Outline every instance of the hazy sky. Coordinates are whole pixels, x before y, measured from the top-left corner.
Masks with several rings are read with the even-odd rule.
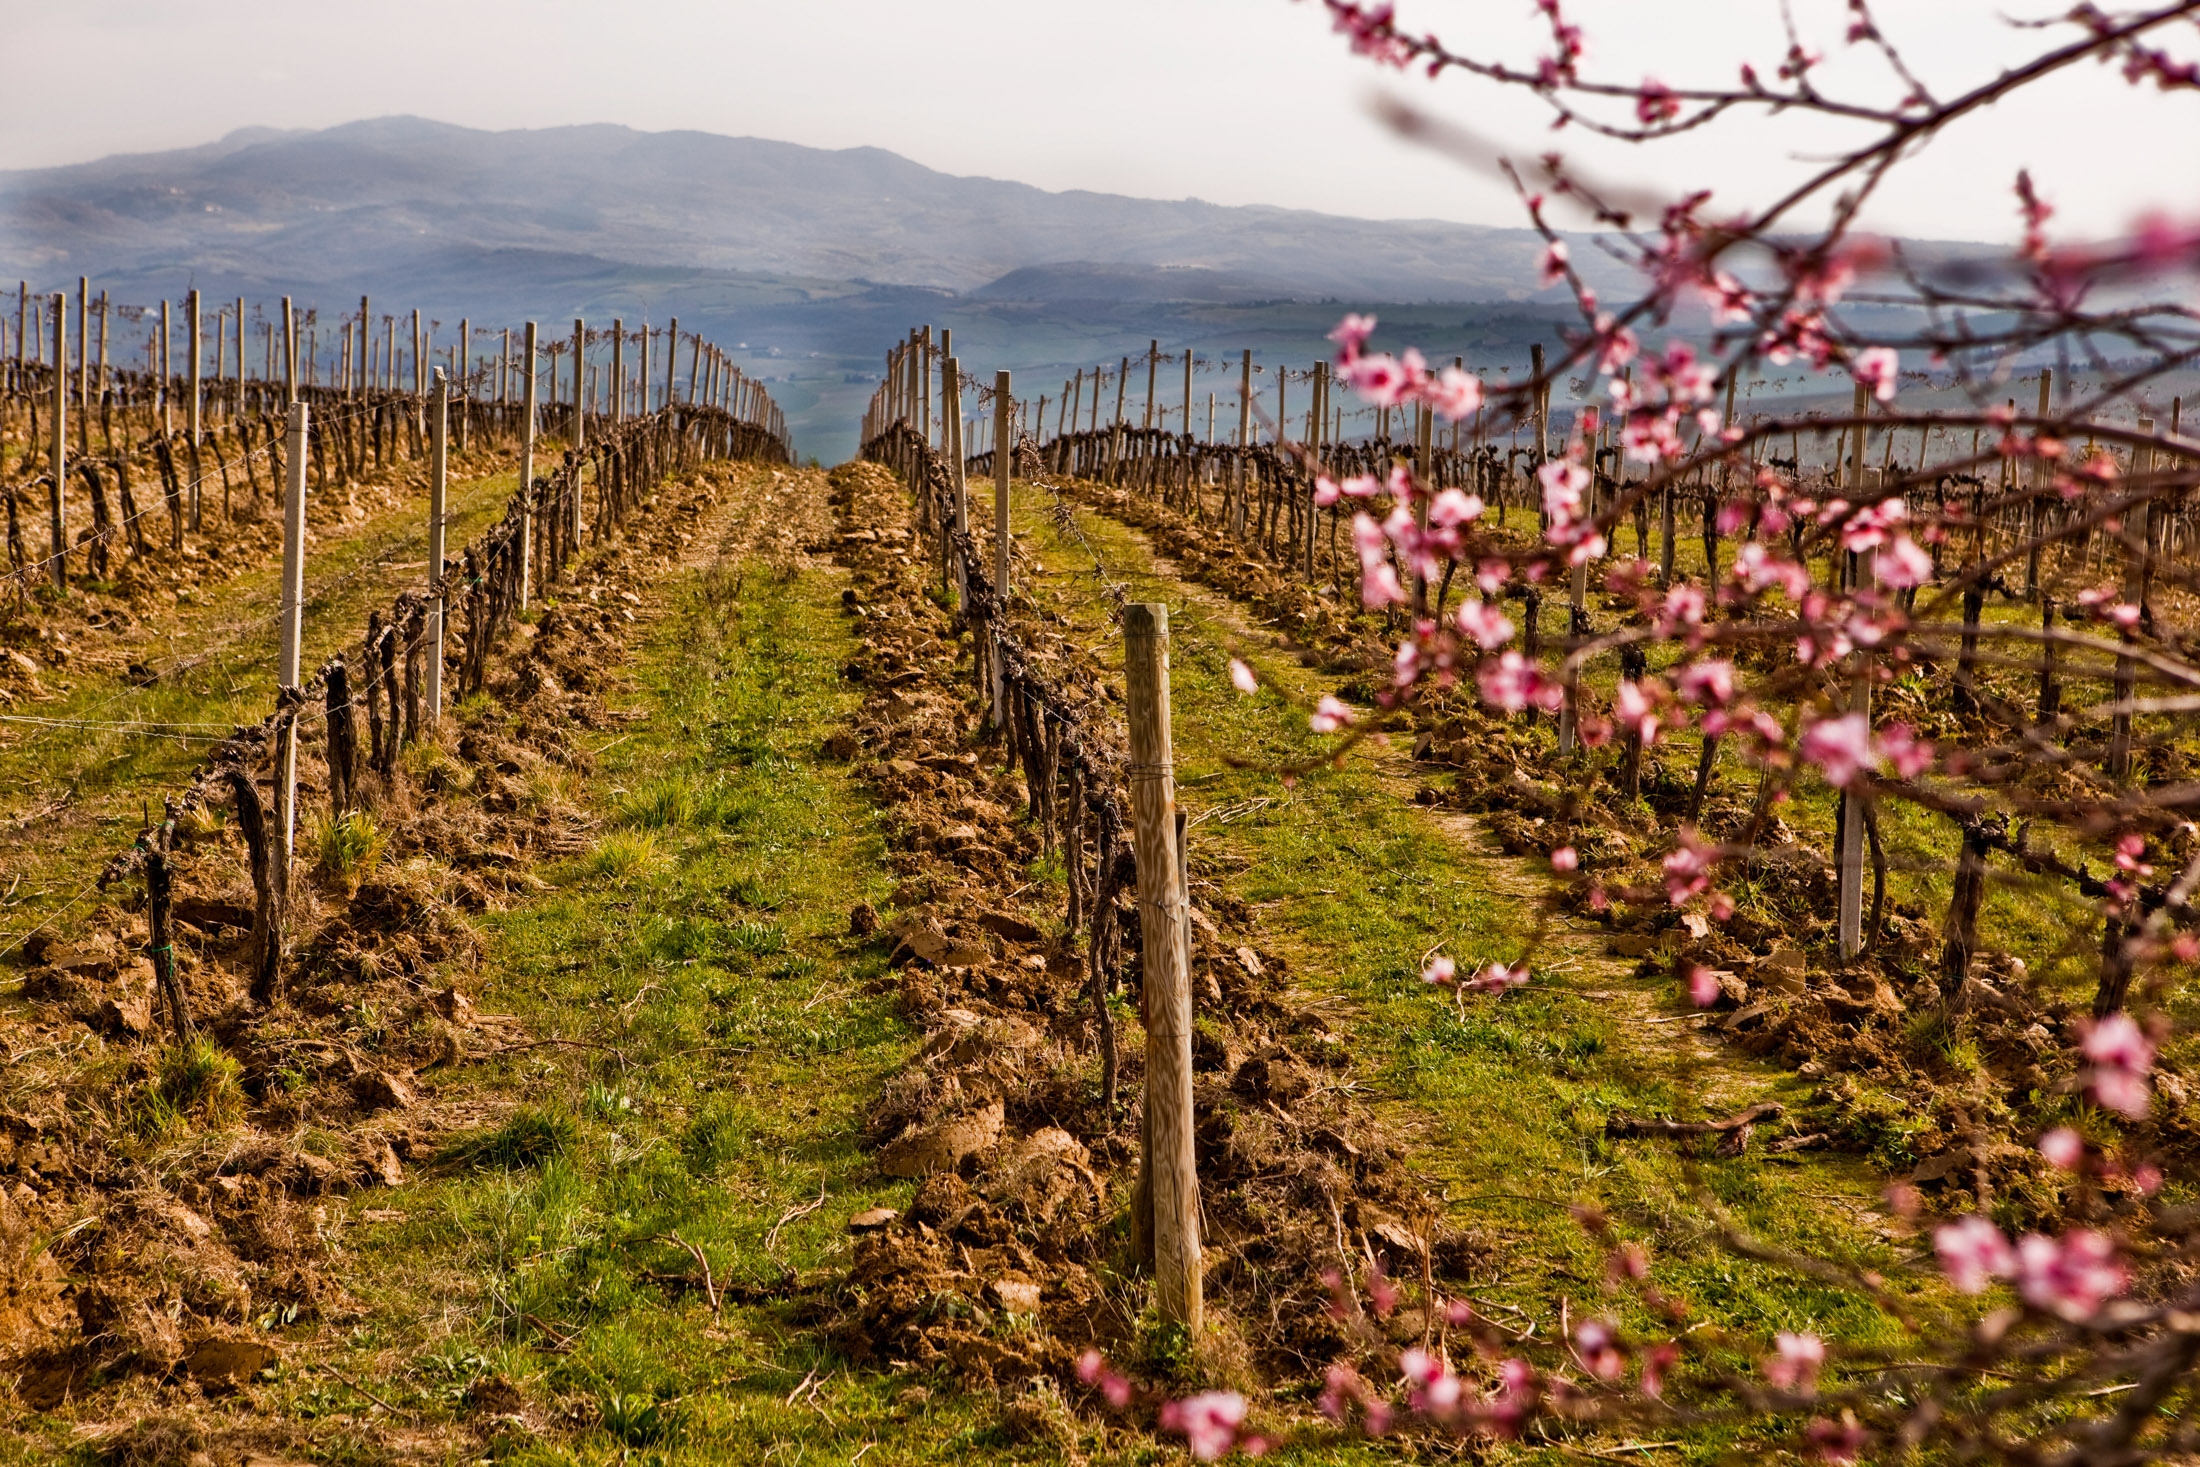
[[[1314,0],[631,0],[380,0],[372,6],[270,0],[8,0],[8,82],[0,88],[0,167],[38,166],[210,141],[238,125],[314,127],[398,112],[494,129],[600,121],[761,136],[820,146],[881,145],[941,170],[1156,197],[1291,205],[1359,215],[1518,223],[1518,211],[1501,187],[1392,139],[1368,115],[1377,87],[1435,109],[1531,154],[1561,141],[1569,151],[1668,188],[1712,184],[1734,205],[1763,201],[1811,155],[1840,146],[1842,131],[1805,120],[1751,120],[1665,154],[1618,153],[1575,131],[1553,137],[1538,103],[1469,81],[1380,73],[1347,53]],[[2192,213],[2200,170],[2195,97],[2132,92],[2111,71],[2091,66],[1963,124],[1874,207],[1878,227],[1917,235],[1979,239],[2011,234],[2013,172],[2028,163],[2073,232],[2114,233],[2150,203]],[[1567,9],[1589,28],[1588,72],[1615,81],[1724,82],[1746,58],[1770,70],[1784,49],[1776,0],[1573,0]],[[1996,16],[2054,13],[2062,0],[1882,0],[1888,26],[1943,96],[1985,78],[2039,39],[2011,33]],[[1530,63],[1539,34],[1530,0],[1399,0],[1400,19],[1464,44],[1473,35]],[[1830,57],[1823,84],[1890,95],[1884,70],[1842,45],[1840,0],[1793,0],[1806,31]],[[2171,42],[2183,54],[2200,50],[2188,31]]]

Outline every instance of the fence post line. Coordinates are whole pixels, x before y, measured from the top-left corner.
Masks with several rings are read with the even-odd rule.
[[[536,430],[537,400],[537,323],[529,320],[524,327],[523,360],[524,364],[520,459],[519,574],[518,606],[522,611],[529,607],[532,564],[531,491]]]
[[[1191,1056],[1192,1010],[1186,943],[1186,900],[1177,845],[1168,664],[1168,612],[1164,603],[1134,603],[1124,607],[1126,712],[1136,848],[1146,1052],[1146,1173],[1154,1243],[1156,1303],[1163,1317],[1199,1337],[1203,1313],[1199,1198],[1194,1147]]]
[[[53,378],[51,443],[50,448],[50,515],[52,576],[56,589],[65,592],[67,587],[66,568],[67,537],[65,512],[67,397],[67,374],[64,368],[66,340],[66,293],[57,291],[53,297],[52,339],[54,344],[56,367]]]
[[[293,399],[287,409],[286,478],[283,569],[279,606],[280,642],[277,689],[295,688],[299,684],[304,586],[304,541],[306,510],[306,466],[308,450],[308,407]],[[278,869],[282,886],[287,888],[295,837],[296,793],[296,740],[294,731],[285,742],[278,786]]]
[[[430,471],[427,568],[431,589],[427,635],[429,653],[426,674],[426,720],[431,726],[439,722],[442,705],[444,638],[448,592],[440,586],[445,576],[446,535],[445,516],[448,458],[448,408],[451,384],[441,368],[435,369],[432,381],[430,412]]]

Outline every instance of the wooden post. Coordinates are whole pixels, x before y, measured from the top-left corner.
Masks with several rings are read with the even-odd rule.
[[[185,325],[189,357],[188,368],[189,396],[187,406],[187,442],[196,449],[202,441],[201,322],[200,294],[194,287],[187,292]]]
[[[470,360],[470,318],[462,317],[459,329],[458,341],[454,349],[454,386],[460,405],[458,416],[457,451],[464,456],[470,445],[469,423],[470,415],[467,406],[475,395],[471,385]]]
[[[577,452],[584,446],[585,432],[585,327],[583,319],[577,318],[574,323],[573,348],[573,420],[570,446]]]
[[[306,468],[308,453],[308,409],[304,403],[293,400],[287,410],[285,529],[282,579],[279,608],[280,639],[278,689],[296,688],[299,679],[304,591],[304,541],[306,510]],[[294,848],[296,803],[296,741],[294,736],[287,741],[278,775],[277,864],[285,891]]]
[[[668,409],[675,403],[675,377],[677,350],[679,339],[679,326],[677,316],[669,319],[665,332],[666,342],[664,355],[665,359],[665,386],[662,406]]]
[[[2128,778],[2131,765],[2132,716],[2125,708],[2135,694],[2136,665],[2130,657],[2119,656],[2115,664],[2113,704],[2120,710],[2112,714],[2111,735],[2106,771],[2114,780]],[[2144,610],[2148,595],[2147,562],[2152,553],[2152,501],[2136,506],[2138,532],[2134,535],[2130,515],[2126,516],[2122,537],[2126,549],[2125,602]],[[2151,449],[2137,446],[2132,451],[2131,481],[2137,481],[2153,471]],[[2139,417],[2136,425],[2141,434],[2153,434],[2156,422],[2149,417]],[[2136,639],[2133,630],[2123,629],[2120,640],[2128,643]]]
[[[994,521],[994,590],[1004,606],[1009,592],[1009,567],[1011,452],[1009,447],[1012,415],[1011,372],[1002,369],[996,373],[996,403],[994,437],[995,480]]]
[[[352,384],[351,395],[355,400],[362,397],[371,386],[367,374],[368,363],[369,329],[371,320],[369,297],[363,294],[360,302],[357,337],[357,359]],[[240,326],[240,370],[241,374],[241,330]]]
[[[537,323],[529,320],[524,327],[523,360],[524,364],[520,462],[520,509],[518,531],[520,561],[518,603],[520,609],[527,609],[530,597],[532,536],[531,523],[537,407]]]
[[[615,318],[612,335],[610,413],[611,421],[615,424],[624,421],[625,380],[623,370],[623,319]]]
[[[1840,837],[1837,853],[1837,935],[1842,961],[1853,961],[1862,950],[1862,896],[1865,842],[1863,802],[1853,783],[1841,794]],[[1867,652],[1855,652],[1851,692],[1851,711],[1863,715],[1869,727],[1871,659]],[[1852,454],[1847,479],[1850,503],[1859,502],[1865,487],[1861,448],[1865,440],[1861,428],[1856,438],[1857,452]],[[1861,554],[1849,553],[1845,578],[1853,587],[1867,572],[1868,563]],[[1869,410],[1866,389],[1859,383],[1854,390],[1855,414],[1860,418]]]
[[[1157,383],[1158,354],[1158,339],[1151,339],[1149,346],[1149,368],[1142,427],[1150,432],[1155,424],[1155,399]]]
[[[440,721],[444,660],[444,641],[448,592],[436,586],[445,576],[446,534],[445,518],[448,458],[448,407],[451,385],[440,367],[433,377],[430,410],[430,471],[427,569],[431,588],[429,607],[426,721],[432,725]]]
[[[1192,1010],[1186,942],[1187,907],[1177,846],[1168,665],[1168,614],[1163,603],[1134,603],[1125,607],[1126,703],[1136,847],[1146,1051],[1147,1172],[1155,1249],[1155,1302],[1163,1318],[1199,1337],[1203,1314],[1199,1193],[1195,1162],[1191,1056]]]
[[[80,276],[77,303],[77,383],[78,429],[80,452],[89,457],[89,430],[91,398],[90,389],[90,297],[87,277]]]
[[[53,296],[52,338],[54,346],[56,367],[53,378],[52,406],[52,429],[49,461],[50,477],[50,544],[52,577],[56,590],[65,592],[67,587],[66,571],[67,539],[64,489],[67,469],[66,425],[67,421],[67,375],[63,367],[66,342],[66,294],[58,292]]]
[[[299,369],[295,321],[290,296],[284,296],[281,301],[282,359],[286,397],[286,401],[298,401]]]
[[[158,335],[158,361],[156,391],[156,403],[161,418],[160,431],[165,438],[172,433],[172,420],[170,408],[171,357],[170,350],[170,302],[164,297],[160,304]]]

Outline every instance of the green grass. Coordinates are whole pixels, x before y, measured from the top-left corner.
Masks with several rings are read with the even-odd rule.
[[[163,736],[132,727],[50,728],[12,725],[0,734],[0,804],[16,812],[49,811],[18,834],[0,862],[0,885],[15,884],[0,920],[0,949],[48,918],[61,914],[108,857],[127,847],[148,816],[231,728],[255,723],[273,709],[278,630],[275,619],[280,554],[224,582],[201,588],[189,603],[147,609],[134,651],[162,675],[146,687],[74,666],[42,674],[52,700],[16,709],[49,719],[176,726]],[[424,533],[420,506],[410,503],[355,524],[317,524],[307,567],[301,665],[309,670],[362,635],[367,613],[419,579]],[[449,501],[449,540],[454,549],[495,520],[517,484],[515,468],[454,484]]]
[[[1866,1262],[1914,1289],[1932,1286],[1860,1220],[1885,1179],[1859,1160],[1820,1153],[1685,1160],[1669,1142],[1607,1142],[1601,1128],[1611,1109],[1680,1115],[1711,1082],[1798,1104],[1809,1086],[1746,1060],[1702,1069],[1600,994],[1622,989],[1651,992],[1650,1017],[1672,1012],[1661,986],[1560,943],[1536,953],[1534,985],[1501,999],[1446,1000],[1419,980],[1424,955],[1441,945],[1462,968],[1526,956],[1537,917],[1530,904],[1491,885],[1408,800],[1410,784],[1363,751],[1286,789],[1269,769],[1303,760],[1321,746],[1275,688],[1311,695],[1327,687],[1262,637],[1243,637],[1154,574],[1150,556],[1132,533],[1097,514],[1078,512],[1086,537],[1134,600],[1170,600],[1172,710],[1179,795],[1195,820],[1266,796],[1274,804],[1192,828],[1193,882],[1211,879],[1258,911],[1264,945],[1287,956],[1300,996],[1327,1002],[1368,1100],[1404,1142],[1455,1222],[1496,1232],[1509,1256],[1482,1296],[1553,1319],[1563,1298],[1578,1307],[1598,1293],[1604,1252],[1570,1217],[1573,1204],[1601,1205],[1623,1235],[1648,1248],[1659,1283],[1744,1336],[1804,1328],[1847,1342],[1889,1344],[1897,1337],[1882,1315],[1817,1282],[1735,1258],[1712,1242],[1713,1202],[1739,1225],[1780,1244]],[[1086,547],[1056,539],[1037,489],[1018,492],[1015,527],[1049,571],[1034,593],[1071,616],[1071,639],[1089,647],[1107,637]],[[1253,663],[1265,687],[1251,698],[1231,687],[1226,666],[1234,653]],[[1706,1461],[1732,1441],[1717,1436],[1690,1441],[1687,1456]]]
[[[523,1108],[460,1138],[397,1200],[406,1218],[354,1230],[352,1282],[371,1308],[340,1357],[343,1371],[424,1423],[457,1426],[469,1388],[492,1374],[516,1381],[532,1400],[592,1424],[575,1434],[510,1432],[493,1451],[511,1463],[693,1462],[846,1461],[874,1442],[890,1461],[1059,1460],[999,1448],[995,1402],[958,1397],[927,1376],[851,1376],[821,1348],[802,1310],[805,1289],[846,1264],[848,1216],[874,1206],[905,1206],[912,1184],[879,1178],[859,1145],[858,1120],[880,1083],[914,1048],[887,992],[884,948],[846,937],[850,907],[891,890],[876,813],[839,767],[813,755],[855,702],[837,671],[853,650],[838,610],[839,575],[818,569],[781,583],[755,572],[738,601],[683,587],[636,669],[646,717],[604,762],[588,795],[613,823],[595,849],[556,873],[557,889],[492,920],[481,1007],[521,1015],[538,1035],[560,1039],[446,1081],[446,1093],[527,1097]],[[328,1380],[302,1368],[279,1386],[285,1407],[309,1412]],[[741,1298],[713,1316],[687,1243],[703,1251],[716,1286]],[[768,1236],[785,1213],[820,1197],[825,1206]],[[787,1399],[812,1373],[825,1382],[814,1398]],[[921,1383],[932,1399],[900,1398]]]

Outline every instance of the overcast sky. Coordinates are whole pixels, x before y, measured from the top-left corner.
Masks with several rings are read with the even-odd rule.
[[[684,0],[380,0],[374,5],[258,0],[9,0],[7,84],[0,86],[0,167],[39,166],[211,141],[237,126],[315,127],[399,112],[492,129],[595,121],[760,136],[825,147],[880,145],[944,171],[1147,196],[1300,206],[1347,214],[1517,224],[1520,214],[1500,186],[1392,139],[1368,114],[1378,86],[1533,153],[1557,142],[1615,175],[1626,169],[1662,187],[1713,185],[1732,206],[1760,202],[1845,134],[1809,120],[1751,120],[1660,155],[1615,154],[1575,131],[1553,138],[1538,103],[1466,80],[1380,73],[1348,53],[1314,0]],[[2192,213],[2200,175],[2194,97],[2132,92],[2110,71],[2090,66],[1965,123],[1875,205],[1871,221],[1887,231],[1946,238],[2009,238],[2012,175],[2028,164],[2072,232],[2116,233],[2149,204]],[[1571,0],[1591,38],[1586,72],[1616,81],[1725,82],[1745,58],[1770,71],[1784,49],[1774,0]],[[1996,16],[2066,10],[2061,0],[1882,0],[1888,26],[1942,96],[1978,82],[2040,40],[2010,31]],[[1400,19],[1464,46],[1471,37],[1531,64],[1539,32],[1529,0],[1399,0]],[[1842,45],[1840,0],[1793,0],[1806,30],[1829,56],[1824,85],[1890,96],[1885,70]]]

